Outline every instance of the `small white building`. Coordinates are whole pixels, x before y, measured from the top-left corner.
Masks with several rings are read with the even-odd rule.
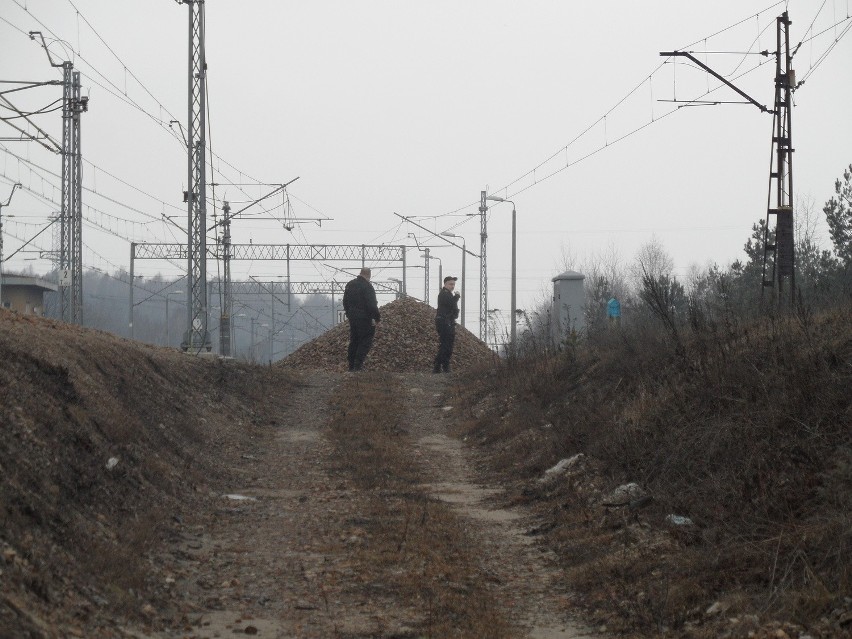
[[[2,274],[2,297],[0,304],[3,308],[9,309],[25,315],[33,315],[42,316],[44,312],[44,293],[58,291],[58,284],[38,277],[19,275],[10,275]]]
[[[574,271],[567,271],[551,279],[553,283],[553,292],[551,318],[551,328],[553,343],[559,346],[570,334],[582,332],[585,326],[585,312],[584,275]]]

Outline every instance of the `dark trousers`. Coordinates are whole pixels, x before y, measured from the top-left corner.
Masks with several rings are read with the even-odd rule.
[[[454,344],[455,336],[455,323],[440,319],[436,319],[435,323],[439,338],[439,346],[437,355],[434,362],[433,372],[448,372]]]
[[[348,350],[348,366],[350,371],[357,370],[361,370],[363,364],[372,345],[375,329],[370,319],[366,318],[349,318],[350,334],[350,340]]]

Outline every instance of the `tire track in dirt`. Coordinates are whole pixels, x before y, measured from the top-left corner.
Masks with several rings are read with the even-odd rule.
[[[443,401],[444,393],[454,378],[442,375],[415,374],[401,377],[408,395],[409,413],[408,431],[415,441],[412,455],[428,474],[425,487],[434,497],[453,506],[465,523],[466,533],[476,539],[486,561],[482,568],[484,577],[494,582],[496,593],[509,620],[533,639],[583,639],[595,635],[594,631],[568,619],[566,611],[570,608],[570,594],[559,584],[561,575],[554,555],[537,544],[524,532],[533,527],[530,515],[519,508],[504,508],[498,505],[503,492],[500,488],[483,486],[476,482],[471,455],[462,442],[451,435],[457,410]]]

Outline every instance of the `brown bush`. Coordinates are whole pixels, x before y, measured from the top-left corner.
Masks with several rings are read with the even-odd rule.
[[[701,611],[720,597],[736,599],[739,611],[783,618],[812,626],[852,594],[852,401],[852,313],[846,308],[819,315],[773,316],[721,330],[708,322],[678,336],[646,324],[596,334],[574,352],[522,360],[503,367],[488,391],[478,388],[478,398],[489,392],[497,397],[486,414],[476,421],[471,432],[494,451],[492,469],[503,477],[522,479],[527,498],[548,508],[555,525],[548,535],[551,542],[573,553],[572,563],[581,565],[582,585],[602,589],[626,567],[613,558],[617,542],[603,542],[608,551],[602,552],[599,539],[583,527],[611,526],[628,531],[640,525],[672,542],[669,550],[643,554],[651,539],[633,539],[622,546],[634,549],[622,578],[626,590],[600,606],[621,618],[621,628],[652,632],[702,620]],[[640,484],[654,499],[643,509],[621,517],[588,508],[606,491],[629,480]],[[594,470],[547,488],[528,483],[557,461],[580,451],[594,461]],[[658,574],[669,575],[666,604],[648,599]],[[689,517],[696,525],[688,531],[665,525],[668,513]],[[643,594],[644,604],[632,612],[624,603]]]

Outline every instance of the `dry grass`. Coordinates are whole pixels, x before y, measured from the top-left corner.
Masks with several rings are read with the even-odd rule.
[[[371,375],[352,379],[340,389],[332,402],[331,438],[344,467],[362,489],[371,495],[371,509],[361,523],[368,534],[356,557],[362,579],[372,583],[377,595],[391,596],[392,600],[413,602],[422,616],[419,627],[411,636],[422,637],[445,637],[496,638],[513,636],[478,572],[477,551],[450,507],[431,498],[417,483],[421,476],[409,453],[411,442],[402,428],[405,407],[399,401],[399,383],[391,375]]]
[[[149,555],[174,523],[172,516],[190,517],[202,490],[228,480],[228,466],[222,463],[224,444],[236,427],[248,437],[256,430],[253,420],[272,399],[262,390],[273,384],[283,393],[291,382],[287,373],[232,364],[227,366],[127,341],[100,332],[0,311],[0,419],[4,435],[0,440],[0,550],[10,554],[2,567],[4,588],[0,595],[0,636],[19,636],[21,616],[41,619],[52,629],[31,636],[64,636],[61,624],[70,622],[91,627],[107,616],[136,618],[147,601],[166,612],[173,604]],[[106,467],[109,458],[119,460],[113,468]]]
[[[852,595],[852,329],[850,309],[815,316],[805,314],[722,327],[706,324],[673,340],[669,333],[647,324],[596,335],[574,352],[520,361],[471,394],[470,403],[492,394],[487,412],[471,423],[470,434],[489,451],[492,473],[504,480],[519,482],[519,497],[539,506],[550,520],[549,542],[565,556],[574,582],[610,626],[626,632],[655,633],[665,628],[685,630],[707,622],[702,612],[718,598],[732,602],[728,614],[756,614],[761,620],[781,619],[816,628]],[[623,514],[607,511],[598,505],[602,494],[627,481],[636,481],[654,496],[650,506]],[[545,487],[532,480],[561,458],[580,452],[589,456],[584,471]],[[664,524],[668,513],[691,517],[697,526],[682,530]]]

